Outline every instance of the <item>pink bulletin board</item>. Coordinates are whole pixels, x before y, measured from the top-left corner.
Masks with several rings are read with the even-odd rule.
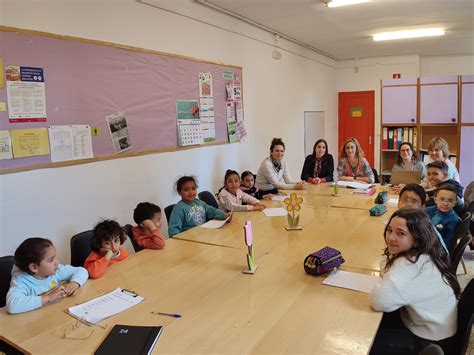
[[[46,96],[47,122],[31,122],[9,123],[8,111],[0,111],[0,130],[46,128],[52,125],[66,125],[87,124],[100,129],[100,135],[92,137],[94,158],[90,159],[52,163],[49,155],[5,160],[0,160],[0,173],[9,173],[40,168],[56,167],[181,149],[178,145],[176,118],[176,100],[199,100],[198,72],[212,73],[214,101],[216,140],[212,144],[228,143],[226,115],[226,92],[223,71],[233,71],[242,83],[242,67],[228,65],[149,50],[90,40],[10,28],[0,26],[0,56],[3,60],[3,74],[7,65],[42,68],[44,73]],[[105,117],[117,112],[125,112],[133,149],[123,153],[115,153]],[[7,102],[7,92],[5,84],[0,90],[0,102]]]

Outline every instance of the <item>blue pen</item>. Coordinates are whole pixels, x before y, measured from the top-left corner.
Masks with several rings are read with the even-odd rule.
[[[161,315],[168,316],[176,318],[180,318],[183,316],[179,314],[166,313],[164,312],[151,312],[152,314],[156,314]]]

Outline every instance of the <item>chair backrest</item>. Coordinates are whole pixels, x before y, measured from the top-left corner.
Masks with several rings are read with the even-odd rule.
[[[83,266],[86,259],[92,251],[91,246],[91,238],[94,231],[90,230],[89,231],[85,231],[75,235],[71,239],[70,243],[71,253],[71,266]]]
[[[212,193],[208,191],[201,191],[203,192],[199,192],[198,195],[199,199],[200,199],[209,205],[213,207],[218,208],[218,204],[216,199]]]
[[[454,275],[456,272],[462,257],[465,249],[467,245],[471,242],[472,238],[470,234],[465,234],[461,239],[452,253],[450,253],[450,269]]]
[[[456,248],[459,241],[469,232],[469,228],[471,221],[471,212],[467,212],[462,215],[461,220],[461,221],[456,228],[454,232],[454,237],[450,245],[447,246],[450,254],[455,252],[454,251],[455,247]]]
[[[14,256],[6,256],[0,257],[0,307],[4,307],[6,303],[6,296],[10,286],[11,276],[11,272],[14,265]]]
[[[133,237],[132,228],[133,228],[131,224],[125,224],[127,225],[123,226],[123,230],[124,234],[126,234],[130,240],[135,252],[138,252],[144,249],[136,243]]]
[[[462,293],[458,303],[458,327],[456,335],[458,339],[457,338],[457,343],[460,347],[458,354],[466,354],[467,348],[469,344],[470,336],[472,328],[473,321],[474,305],[474,280],[472,278]]]
[[[174,207],[175,207],[175,204],[172,204],[170,205],[166,207],[165,207],[164,211],[167,219],[168,225],[170,221],[170,217]]]
[[[435,344],[431,344],[422,349],[424,350],[422,350],[419,354],[420,355],[444,355],[444,351],[443,350],[439,345]]]
[[[374,175],[374,182],[376,183],[380,183],[379,176],[377,170],[374,168],[372,168],[372,171]]]

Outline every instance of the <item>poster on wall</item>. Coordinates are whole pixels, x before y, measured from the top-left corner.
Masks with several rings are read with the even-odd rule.
[[[7,159],[12,159],[13,157],[12,149],[12,145],[10,133],[8,130],[1,130],[0,133],[0,160]]]
[[[49,126],[49,135],[51,154],[51,161],[54,162],[83,159],[89,158],[93,158],[91,133],[91,129],[89,125],[58,125],[58,126]]]
[[[43,122],[47,121],[44,74],[42,68],[24,67],[9,64],[6,68],[7,94],[9,118],[9,122],[13,123],[22,122]]]
[[[228,139],[230,143],[233,143],[238,141],[237,130],[235,116],[235,106],[234,101],[227,101],[226,104],[226,111],[227,125]]]
[[[176,103],[178,138],[178,145],[183,146],[194,145],[203,143],[203,138],[200,118],[199,117],[199,105],[197,100],[177,100]]]
[[[199,80],[199,96],[200,98],[207,97],[213,97],[213,92],[212,77],[211,73],[200,73],[198,74]]]
[[[211,142],[216,140],[215,126],[215,122],[214,107],[213,98],[200,98],[200,108],[199,112],[201,121],[201,126],[203,138],[204,142]]]
[[[10,131],[12,143],[13,153],[14,158],[33,157],[31,156],[48,155],[50,152],[49,147],[48,132],[46,128],[38,128],[36,129],[14,130]]]
[[[3,59],[4,58],[0,57],[0,88],[3,88],[4,86],[3,69],[4,68],[3,65]]]
[[[121,153],[130,150],[132,146],[125,115],[122,111],[105,117],[108,125],[115,153]]]

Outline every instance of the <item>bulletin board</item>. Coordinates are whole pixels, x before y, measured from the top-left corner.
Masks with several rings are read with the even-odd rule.
[[[0,26],[0,57],[3,61],[2,74],[5,79],[5,68],[10,65],[17,65],[22,67],[41,68],[45,83],[46,121],[38,122],[12,122],[7,109],[0,112],[0,130],[19,130],[41,128],[57,125],[89,125],[96,135],[92,135],[93,158],[53,163],[49,155],[0,160],[0,174],[43,168],[65,166],[126,157],[192,148],[216,144],[225,144],[229,142],[227,121],[228,117],[228,91],[229,75],[233,75],[243,86],[242,67],[203,60],[145,49],[86,39]],[[199,73],[208,73],[212,75],[215,129],[215,140],[211,143],[183,148],[178,146],[177,117],[177,100],[199,100]],[[125,113],[132,148],[123,153],[115,153],[106,117],[119,112]],[[0,103],[7,103],[7,87],[0,85]]]

